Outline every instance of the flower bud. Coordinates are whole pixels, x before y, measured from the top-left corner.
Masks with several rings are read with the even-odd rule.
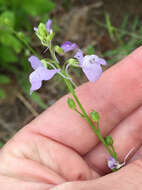
[[[54,48],[56,52],[56,53],[60,54],[60,55],[64,53],[64,51],[60,46],[56,45]]]
[[[98,122],[100,118],[99,115],[99,113],[95,111],[92,111],[90,114],[91,117],[94,122]]]
[[[38,27],[38,32],[41,33],[46,31],[46,27],[44,23],[40,23]]]
[[[24,35],[23,32],[18,32],[17,34],[20,39],[24,39]]]
[[[52,30],[51,32],[46,38],[47,43],[49,43],[54,37],[55,34]]]
[[[107,136],[105,137],[105,141],[108,145],[112,146],[113,144],[113,140],[111,136]]]
[[[38,27],[38,31],[36,32],[38,32],[38,36],[39,36],[41,40],[45,39],[47,31],[46,32],[46,28],[45,24],[41,23],[40,23]]]
[[[67,102],[69,107],[72,109],[75,109],[76,107],[76,105],[73,99],[72,98],[68,98]]]
[[[71,58],[67,60],[67,64],[68,63],[73,66],[76,66],[80,63],[75,59]]]

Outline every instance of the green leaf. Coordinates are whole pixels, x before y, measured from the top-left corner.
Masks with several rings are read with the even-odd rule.
[[[11,34],[7,32],[1,31],[0,34],[0,41],[2,44],[12,48],[16,53],[20,53],[20,52],[22,49],[22,45],[20,41]]]
[[[3,5],[8,6],[8,0],[0,0],[0,5]]]
[[[127,16],[126,14],[123,20],[120,28],[123,30],[125,30],[128,23],[129,17],[128,13]],[[120,37],[120,38],[125,37],[123,36],[127,33],[125,31],[121,32]]]
[[[128,23],[129,17],[128,13],[127,15],[125,15],[121,25],[121,29],[125,30]]]
[[[111,23],[110,17],[108,13],[105,13],[105,18],[107,27],[111,40],[114,41],[114,28]]]
[[[6,97],[6,95],[3,89],[0,88],[0,99],[5,99]]]
[[[0,84],[9,84],[11,80],[10,79],[10,78],[5,75],[0,74]]]
[[[29,0],[31,1],[27,0],[23,0],[22,3],[23,9],[30,15],[34,16],[38,16],[48,12],[48,13],[54,9],[55,5],[51,0]],[[20,1],[20,5],[21,7],[21,3]]]
[[[27,73],[28,72],[31,70],[31,67],[27,58],[28,57],[23,57],[21,61],[22,71]]]
[[[0,59],[3,64],[6,62],[7,63],[14,62],[18,61],[18,57],[14,54],[13,50],[8,47],[5,46],[1,46],[0,49]]]
[[[131,31],[132,33],[135,32],[139,22],[138,16],[135,16],[134,20],[132,24],[132,28]]]
[[[7,11],[3,12],[0,16],[0,27],[4,27],[13,28],[15,24],[15,17],[14,12],[10,11]]]

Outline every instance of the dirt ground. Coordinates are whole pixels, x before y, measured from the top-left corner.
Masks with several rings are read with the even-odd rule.
[[[88,46],[90,44],[94,46],[97,53],[102,53],[109,49],[115,49],[116,44],[111,42],[107,31],[103,28],[97,25],[94,18],[104,21],[104,12],[108,12],[114,25],[119,27],[122,22],[122,20],[126,14],[130,14],[132,16],[138,15],[141,19],[142,15],[142,1],[140,0],[91,0],[70,0],[70,5],[68,6],[62,1],[56,0],[57,5],[54,11],[51,16],[56,20],[56,22],[61,28],[60,32],[58,32],[57,37],[58,42],[61,43],[66,40],[70,40],[75,42],[79,44],[79,46],[85,50]],[[0,103],[0,142],[5,142],[21,128],[33,119],[37,115],[43,111],[43,110],[27,97],[23,93],[18,86],[16,88],[15,82],[14,84],[6,87],[7,94],[9,94],[8,98],[4,101]],[[48,106],[52,105],[55,101],[67,93],[67,92],[62,83],[59,85],[54,78],[54,80],[48,82],[48,85],[43,89],[41,89],[39,95]],[[79,84],[85,81],[85,77],[79,80]]]

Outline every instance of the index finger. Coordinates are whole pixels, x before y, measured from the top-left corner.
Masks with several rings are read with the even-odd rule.
[[[88,113],[94,108],[100,115],[100,126],[102,134],[105,135],[111,131],[120,121],[128,115],[141,104],[142,100],[142,85],[141,81],[142,71],[142,47],[140,47],[127,57],[114,66],[104,72],[98,81],[94,83],[88,83],[84,84],[76,89],[77,95]],[[67,95],[62,98],[28,125],[25,129],[39,133],[72,148],[81,154],[85,154],[91,150],[98,142],[98,139],[87,122],[76,113],[68,107],[67,102],[67,97],[72,95]]]

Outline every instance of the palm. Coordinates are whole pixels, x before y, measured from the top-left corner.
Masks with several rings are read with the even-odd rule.
[[[21,190],[30,190],[35,189],[46,190],[51,188],[60,189],[60,185],[68,181],[85,180],[93,179],[107,173],[108,171],[106,161],[109,155],[103,146],[98,140],[86,122],[71,110],[70,110],[66,104],[66,96],[49,109],[27,126],[20,131],[2,150],[0,153],[0,172],[2,179],[9,178],[13,183],[13,187],[16,190],[20,189],[14,184],[19,183]],[[95,108],[100,113],[101,117],[100,125],[103,136],[110,134],[109,135],[113,136],[115,143],[115,147],[118,153],[120,160],[123,161],[124,157],[132,147],[136,147],[133,153],[133,158],[139,158],[141,154],[141,125],[142,121],[141,114],[141,107],[142,95],[141,80],[142,72],[140,68],[141,66],[141,47],[139,49],[117,65],[106,71],[100,79],[94,84],[89,83],[80,87],[77,91],[79,98],[88,112]],[[7,190],[11,188],[7,186]]]

